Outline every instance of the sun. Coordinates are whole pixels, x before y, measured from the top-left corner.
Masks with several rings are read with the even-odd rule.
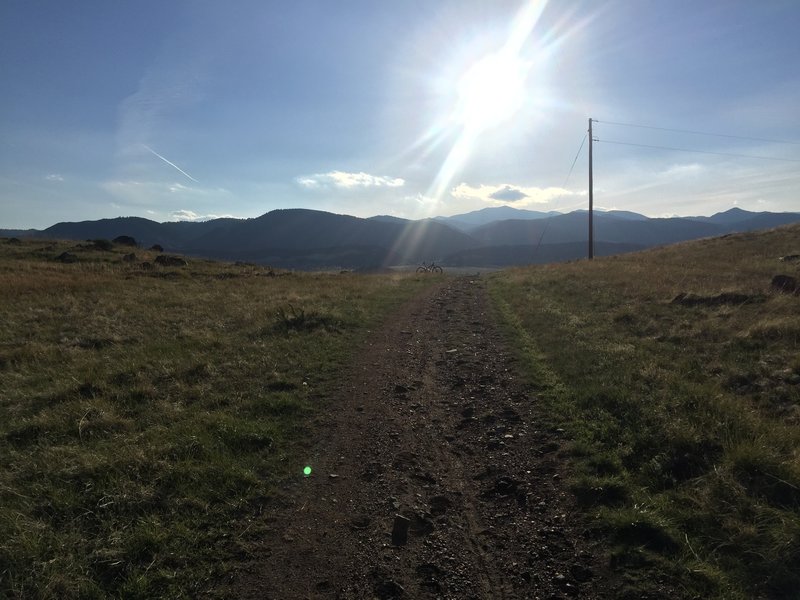
[[[540,102],[529,93],[535,87],[540,93],[546,88],[541,76],[552,45],[540,42],[550,35],[545,31],[538,41],[532,34],[549,0],[525,0],[524,4],[512,20],[503,36],[488,35],[495,43],[502,39],[505,43],[479,46],[496,49],[465,68],[447,69],[447,76],[440,78],[442,98],[446,99],[439,117],[416,144],[433,147],[453,135],[452,144],[425,195],[437,202],[444,198],[450,184],[469,159],[482,138],[496,128],[500,134],[501,126],[526,113],[523,109],[535,106]],[[495,139],[508,138],[506,134],[515,132],[504,131]],[[466,54],[475,56],[468,49]],[[518,119],[521,126],[525,119]],[[556,37],[552,44],[559,42]]]
[[[525,103],[525,86],[530,68],[517,54],[504,49],[486,56],[468,68],[458,81],[458,99],[455,109],[455,118],[465,129],[475,133],[496,126],[514,116]]]

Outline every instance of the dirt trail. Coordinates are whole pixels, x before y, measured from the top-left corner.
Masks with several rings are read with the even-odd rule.
[[[290,500],[275,518],[273,533],[263,542],[263,554],[233,583],[236,597],[282,600],[297,598],[406,598],[489,599],[602,597],[590,545],[570,517],[571,501],[562,484],[558,432],[543,431],[537,423],[536,399],[514,373],[514,364],[489,316],[485,288],[480,279],[452,279],[403,307],[381,330],[374,333],[332,408],[319,424],[311,477],[294,482],[286,492]]]

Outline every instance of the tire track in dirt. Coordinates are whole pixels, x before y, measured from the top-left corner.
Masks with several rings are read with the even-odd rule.
[[[489,314],[484,283],[480,279],[457,278],[438,285],[402,308],[371,339],[341,386],[340,392],[315,427],[314,475],[286,486],[284,505],[273,512],[271,530],[254,562],[233,583],[231,593],[240,598],[440,598],[445,599],[602,598],[591,542],[576,527],[570,495],[563,490],[559,432],[544,431],[537,423],[537,400],[514,372],[514,365]]]

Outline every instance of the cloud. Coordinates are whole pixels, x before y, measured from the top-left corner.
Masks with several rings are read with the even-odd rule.
[[[227,189],[220,187],[215,188],[186,185],[179,182],[171,182],[130,179],[117,179],[103,182],[99,185],[107,191],[130,199],[135,196],[143,200],[149,196],[154,198],[158,197],[162,198],[179,194],[186,196],[191,195],[195,197],[226,197],[231,194]]]
[[[420,193],[416,194],[403,197],[404,202],[413,202],[421,206],[426,207],[437,206],[440,202],[436,198]]]
[[[58,182],[62,182],[64,181],[64,177],[59,174],[53,173],[46,175],[45,178],[48,181]]]
[[[189,221],[194,222],[205,221],[222,218],[237,218],[231,215],[217,215],[213,214],[201,215],[191,210],[181,209],[182,210],[173,211],[170,215],[175,221]]]
[[[129,179],[125,180],[114,180],[102,182],[99,187],[115,195],[126,197],[144,192],[152,191],[158,185],[148,182]]]
[[[176,114],[204,99],[204,89],[208,79],[207,73],[210,62],[210,48],[198,43],[194,37],[188,38],[185,32],[178,31],[166,40],[152,63],[145,69],[135,91],[120,102],[118,109],[117,143],[119,156],[128,159],[139,155],[143,145],[154,145],[155,139],[162,139],[176,132],[173,128]]]
[[[558,187],[551,187],[545,188],[516,186],[511,184],[471,186],[465,183],[461,183],[450,191],[454,198],[464,200],[480,200],[493,205],[501,205],[506,204],[518,207],[536,204],[546,204],[563,197],[583,196],[585,192],[577,192]]]
[[[127,214],[138,214],[143,211],[152,216],[156,216],[160,219],[171,215],[173,220],[203,221],[221,217],[217,212],[220,207],[231,206],[232,194],[224,188],[207,188],[190,186],[183,183],[132,179],[118,179],[103,182],[98,186],[109,195],[109,200],[116,203],[119,211],[128,211]],[[183,206],[193,206],[196,210],[183,212]]]
[[[669,178],[684,177],[689,177],[698,175],[705,171],[705,167],[698,163],[689,163],[687,164],[676,164],[672,165],[660,173],[659,174],[660,176]]]
[[[171,184],[166,188],[173,193],[186,192],[191,192],[196,190],[180,183],[176,182]]]
[[[497,200],[516,202],[528,197],[528,195],[520,190],[507,185],[505,187],[490,194],[490,198]]]
[[[354,173],[334,170],[326,173],[297,177],[296,182],[301,186],[308,189],[324,189],[332,187],[343,189],[384,187],[392,188],[405,186],[405,180],[401,178],[396,178],[385,176],[372,175],[362,172]]]

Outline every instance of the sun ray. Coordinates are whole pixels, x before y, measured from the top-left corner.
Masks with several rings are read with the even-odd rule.
[[[458,134],[426,194],[437,201],[441,200],[455,177],[469,157],[481,133],[513,117],[525,103],[525,84],[534,65],[532,61],[523,60],[522,52],[524,45],[529,38],[547,4],[547,0],[529,0],[513,19],[505,44],[498,50],[483,57],[468,68],[458,81],[458,101],[449,119],[458,127]],[[438,133],[443,128],[440,124],[432,129]]]

